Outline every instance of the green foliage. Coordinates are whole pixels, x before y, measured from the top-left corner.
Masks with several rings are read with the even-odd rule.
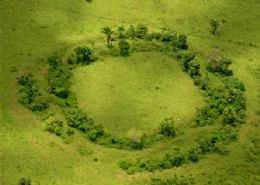
[[[124,26],[120,26],[119,28],[118,26],[117,32],[119,40],[120,39],[126,39],[127,38],[126,31],[125,27]]]
[[[159,33],[156,34],[154,33],[153,37],[157,39],[160,39],[161,41],[162,42],[166,44],[167,44],[171,43],[176,42],[177,38],[177,34],[171,31],[166,31],[161,34]]]
[[[167,137],[175,137],[176,133],[176,128],[172,119],[166,119],[160,124],[158,133],[163,135]]]
[[[46,126],[45,130],[50,132],[51,133],[58,135],[56,136],[61,136],[63,132],[63,123],[62,121],[57,119],[53,117],[49,117],[46,121]]]
[[[219,23],[219,22],[213,19],[211,21],[210,19],[210,23],[209,21],[211,28],[211,33],[214,35],[216,35],[220,24]]]
[[[163,36],[162,33],[158,32],[154,32],[150,33],[151,38],[157,40],[161,40]],[[166,40],[164,39],[168,40],[167,39],[169,40],[168,36],[169,37],[168,35],[167,37],[162,40]],[[170,37],[170,39],[171,39],[171,38]]]
[[[68,136],[70,136],[74,135],[75,131],[71,128],[68,128],[66,133],[67,133]]]
[[[57,96],[57,97],[65,99],[68,98],[69,94],[70,94],[69,87],[70,86],[69,79],[71,75],[71,73],[69,69],[64,65],[63,65],[60,63],[53,65],[54,62],[50,63],[49,61],[50,67],[50,68],[48,72],[48,76],[47,76],[49,88],[49,92]],[[59,59],[54,60],[57,61],[59,61]],[[50,62],[50,59],[49,60]]]
[[[136,27],[135,34],[136,34],[136,38],[140,39],[144,39],[145,36],[148,32],[148,27],[147,26],[142,24],[138,24]]]
[[[174,45],[176,47],[180,49],[187,50],[188,49],[187,36],[183,34],[179,34],[177,40]]]
[[[190,66],[188,66],[189,70],[189,73],[192,78],[193,78],[197,77],[201,75],[200,72],[200,65],[199,61],[195,60],[193,60],[187,64]]]
[[[18,181],[18,185],[32,185],[32,180],[31,182],[30,178],[26,179],[27,178],[22,178]]]
[[[157,178],[153,178],[151,179],[151,183],[149,184],[154,185],[192,185],[196,183],[194,182],[193,178],[186,178],[188,177],[174,175],[173,177],[163,179]]]
[[[229,69],[229,67],[232,62],[231,60],[227,59],[223,58],[225,59],[217,60],[213,59],[209,60],[207,66],[207,70],[214,73],[217,73],[224,76],[232,76],[233,74],[232,70]]]
[[[94,58],[92,50],[87,46],[83,46],[81,47],[77,47],[75,50],[76,56],[76,60],[77,64],[81,64],[86,65],[91,64],[89,63],[94,62]]]
[[[87,117],[87,116],[81,109],[77,108],[66,108],[64,112],[66,120],[68,121],[68,124],[70,127],[77,128],[83,132],[84,132],[91,129],[93,127],[94,121],[90,118]]]
[[[144,160],[140,158],[139,158],[136,160],[128,160],[120,161],[119,165],[121,169],[125,170],[129,174],[129,172],[131,172],[130,174],[134,174],[136,172],[146,171],[151,172],[156,170],[165,169],[169,169],[174,167],[178,167],[184,164],[185,163],[185,159],[184,155],[176,153],[170,154],[166,153],[163,159],[150,159]]]
[[[226,126],[228,127],[223,127],[222,129],[215,131],[212,135],[207,137],[203,136],[204,137],[199,137],[197,140],[199,152],[203,153],[201,154],[211,153],[215,152],[223,154],[226,153],[226,149],[225,146],[232,141],[236,140],[237,138],[237,134],[235,130],[230,127]],[[196,153],[196,150],[195,151]]]
[[[128,38],[133,39],[137,38],[136,37],[136,30],[134,26],[132,25],[130,25],[126,32]]]
[[[192,149],[189,150],[188,155],[188,159],[193,162],[198,162],[199,160],[199,153],[197,149],[192,148]]]
[[[130,45],[129,44],[126,40],[122,40],[121,41],[120,40],[118,44],[119,48],[120,54],[122,56],[128,56],[129,54]]]
[[[180,51],[176,53],[176,58],[181,61],[184,69],[184,71],[188,72],[190,66],[189,64],[193,59],[194,61],[195,55],[195,54],[191,52],[187,51]]]
[[[54,69],[60,66],[62,62],[60,58],[56,55],[53,55],[48,58],[48,63],[50,67]]]
[[[110,45],[111,44],[113,31],[110,27],[106,26],[102,29],[102,33],[106,35],[107,39],[107,45]]]
[[[245,87],[242,82],[234,78],[228,78],[223,81],[225,86],[221,86],[213,88],[208,88],[206,91],[209,98],[209,102],[207,106],[199,110],[197,115],[195,119],[198,126],[201,126],[213,124],[216,119],[223,115],[223,119],[225,124],[229,124],[235,126],[239,123],[243,123],[246,116],[245,109],[246,111],[246,101],[244,95]]]
[[[27,74],[22,76],[17,79],[19,94],[19,103],[20,103],[28,108],[33,111],[43,111],[49,107],[48,101],[44,99],[39,91],[39,87],[37,85],[36,81],[31,74]]]

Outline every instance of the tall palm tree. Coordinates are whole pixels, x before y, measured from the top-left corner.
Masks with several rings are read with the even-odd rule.
[[[107,43],[109,46],[112,39],[112,36],[113,32],[111,28],[107,26],[106,26],[102,29],[102,33],[104,33],[106,35],[107,39]]]

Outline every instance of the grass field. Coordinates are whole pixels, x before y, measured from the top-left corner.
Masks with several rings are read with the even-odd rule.
[[[104,125],[106,129],[110,130],[115,134],[123,136],[132,130],[136,130],[140,132],[150,133],[159,126],[164,119],[173,117],[177,124],[184,124],[191,120],[195,115],[196,109],[203,105],[201,93],[193,84],[190,78],[182,70],[180,65],[170,57],[156,52],[154,53],[140,53],[134,54],[126,59],[121,57],[116,58],[112,57],[87,67],[83,67],[79,68],[74,71],[74,86],[73,91],[77,93],[79,103],[88,114],[93,117],[95,121]]]
[[[31,177],[33,184],[80,185],[123,185],[138,184],[152,176],[166,177],[176,173],[180,175],[193,174],[197,185],[211,184],[218,185],[228,184],[235,185],[259,185],[259,152],[254,161],[249,161],[248,156],[252,154],[259,144],[260,100],[260,78],[259,74],[260,62],[260,4],[259,0],[186,0],[137,0],[95,0],[91,3],[81,0],[1,0],[0,5],[0,37],[1,41],[0,62],[0,185],[16,185],[19,178],[24,177]],[[145,172],[130,176],[119,168],[117,162],[123,159],[139,157],[154,157],[171,150],[176,146],[185,146],[193,144],[194,137],[213,128],[209,127],[186,130],[184,136],[178,139],[156,144],[148,149],[136,152],[123,151],[104,147],[90,143],[77,133],[68,145],[61,139],[44,131],[42,122],[32,113],[17,102],[16,77],[25,72],[32,71],[38,78],[42,78],[47,65],[46,59],[54,52],[65,53],[78,45],[105,42],[105,38],[101,33],[101,28],[106,25],[113,26],[126,25],[144,23],[151,28],[167,27],[188,35],[190,48],[198,54],[204,55],[212,49],[219,49],[235,61],[231,66],[235,75],[245,83],[247,89],[246,94],[248,110],[248,116],[247,123],[240,128],[239,141],[229,146],[229,154],[224,156],[215,154],[207,157],[195,165],[185,165],[179,168],[151,173]],[[157,77],[161,80],[173,79],[177,80],[168,84],[178,97],[175,104],[167,102],[167,107],[175,109],[162,112],[148,118],[156,121],[148,125],[131,125],[118,126],[118,122],[110,123],[103,121],[107,115],[96,115],[101,113],[100,107],[105,101],[118,99],[114,95],[108,99],[107,95],[111,93],[109,76],[111,70],[116,71],[113,75],[121,75],[123,78],[117,79],[121,86],[115,86],[116,93],[125,96],[119,88],[129,88],[133,87],[130,83],[124,84],[124,79],[135,77],[136,85],[151,97],[158,98],[153,83],[150,87],[142,84],[144,79],[151,83],[158,79],[153,75],[159,73],[161,69],[153,67],[160,56],[156,54],[139,53],[126,59],[131,61],[125,61],[119,58],[113,60],[109,58],[87,68],[78,68],[74,77],[76,81],[74,88],[81,101],[80,105],[96,119],[100,119],[107,129],[126,133],[131,127],[148,130],[156,127],[161,118],[173,114],[187,119],[193,115],[186,116],[186,106],[190,105],[188,113],[194,112],[194,108],[201,100],[200,92],[192,85],[192,81],[181,71],[174,61],[170,61],[166,64],[162,63],[162,67],[169,66],[162,76]],[[220,36],[211,36],[208,21],[213,18],[220,20],[225,19],[225,23],[220,28]],[[144,109],[159,102],[163,102],[172,95],[161,86],[158,91],[164,91],[164,96],[143,105],[138,107]],[[150,115],[155,109],[147,109],[143,112],[131,113],[134,118],[126,119],[122,110],[123,122],[145,119],[143,115],[136,116],[136,114],[144,113]],[[140,102],[147,102],[144,97],[129,89],[129,97],[140,98]],[[113,106],[111,111],[116,111],[116,104],[129,108],[127,102],[121,99]],[[150,66],[142,59],[147,55],[152,58]],[[121,70],[131,69],[134,74],[124,75]],[[180,96],[187,91],[197,98]],[[179,85],[181,81],[187,82],[184,86]],[[117,116],[108,118],[118,121]],[[138,63],[133,68],[131,62]],[[167,56],[161,56],[168,62]],[[86,76],[93,79],[88,82]],[[172,67],[174,74],[169,73]],[[91,85],[90,91],[85,91]],[[183,106],[175,108],[176,104]],[[147,71],[144,66],[152,70]],[[100,87],[105,90],[99,92]],[[148,92],[149,87],[154,90]],[[93,160],[98,157],[98,161]]]

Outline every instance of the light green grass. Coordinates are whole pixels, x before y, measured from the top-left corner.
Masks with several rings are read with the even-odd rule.
[[[259,156],[257,161],[248,162],[247,157],[251,145],[250,138],[259,138],[259,127],[253,126],[252,122],[260,124],[260,101],[259,64],[260,56],[259,48],[249,47],[249,43],[260,45],[259,13],[260,5],[259,0],[186,0],[94,0],[90,5],[84,0],[1,0],[0,5],[1,10],[0,17],[0,36],[1,42],[0,61],[0,126],[0,184],[7,185],[16,185],[17,179],[23,176],[32,178],[34,184],[83,185],[122,185],[135,184],[141,180],[156,175],[167,176],[175,172],[182,175],[193,173],[198,185],[203,185],[210,181],[215,185],[232,184],[240,185],[249,184],[257,184],[255,179],[259,178]],[[230,147],[231,153],[226,156],[213,155],[195,165],[184,166],[180,168],[153,173],[142,173],[132,176],[128,176],[118,168],[117,161],[126,158],[156,156],[174,147],[176,141],[170,141],[164,144],[160,143],[145,151],[134,153],[120,151],[91,144],[77,134],[69,145],[65,144],[62,140],[43,131],[42,122],[36,119],[35,115],[17,103],[17,97],[15,77],[24,71],[33,71],[39,78],[43,77],[42,69],[46,66],[46,59],[53,51],[64,52],[79,44],[106,41],[100,33],[101,28],[106,25],[117,26],[123,24],[145,23],[150,27],[168,27],[189,35],[190,48],[203,55],[212,48],[218,48],[235,61],[232,67],[236,76],[244,81],[247,89],[246,93],[248,104],[248,122],[241,128],[239,142]],[[225,19],[226,23],[220,27],[220,35],[216,37],[210,36],[208,21],[213,18]],[[187,136],[178,145],[189,145],[196,135],[196,131],[187,131]],[[86,150],[92,150],[93,154],[84,156],[78,153],[79,149]],[[94,162],[93,157],[98,157],[100,162]],[[11,72],[16,68],[18,72]],[[208,128],[201,130],[206,132]]]
[[[104,125],[106,129],[117,135],[126,135],[133,130],[137,130],[148,134],[158,127],[161,122],[166,118],[173,118],[177,124],[185,124],[195,116],[196,109],[203,105],[201,92],[193,83],[189,76],[183,72],[180,64],[171,57],[162,54],[158,52],[150,53],[136,53],[129,57],[110,57],[101,62],[98,62],[86,67],[81,67],[74,70],[73,86],[73,90],[77,95],[79,104],[96,122]]]

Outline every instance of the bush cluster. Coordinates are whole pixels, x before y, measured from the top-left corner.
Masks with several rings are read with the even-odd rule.
[[[43,111],[49,107],[49,105],[47,101],[42,95],[39,91],[39,87],[37,86],[37,82],[38,81],[34,80],[33,75],[29,74],[21,76],[17,79],[19,95],[19,103],[20,103],[28,108],[33,111]]]
[[[246,114],[245,109],[246,111],[246,101],[244,95],[245,88],[242,82],[232,77],[233,78],[228,78],[223,81],[225,85],[221,86],[207,89],[207,96],[209,97],[209,101],[207,106],[199,110],[196,118],[195,118],[197,126],[201,126],[213,124],[215,120],[222,116],[225,124],[229,124],[235,126],[245,121]]]
[[[228,126],[216,131],[210,136],[206,137],[207,136],[199,137],[197,140],[198,147],[194,149],[193,150],[198,152],[202,154],[218,152],[216,153],[222,153],[222,154],[226,152],[226,148],[225,146],[232,141],[236,140],[237,138],[237,132],[235,131],[231,128]]]
[[[173,176],[165,179],[157,178],[153,178],[151,179],[151,183],[149,184],[154,185],[192,185],[196,183],[194,181],[192,177],[188,178],[183,176],[179,176],[175,175]]]
[[[175,152],[177,153],[171,154],[166,153],[163,159],[150,159],[146,160],[139,158],[136,160],[128,160],[120,161],[119,165],[121,169],[125,170],[128,174],[133,174],[137,172],[146,171],[152,172],[153,171],[163,169],[169,169],[174,167],[178,167],[184,164],[186,160],[186,156],[182,154]]]

